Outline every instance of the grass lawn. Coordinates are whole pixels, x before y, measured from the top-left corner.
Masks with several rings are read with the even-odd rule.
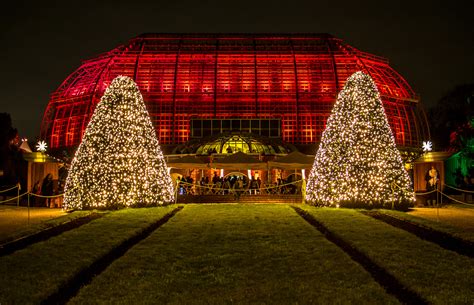
[[[35,244],[6,256],[0,258],[0,304],[38,304],[50,295],[56,292],[61,285],[87,266],[131,236],[132,236],[159,219],[175,207],[166,207],[135,209],[127,209],[109,213],[103,217],[93,221],[78,228]]]
[[[329,229],[366,254],[375,262],[397,278],[401,283],[415,291],[430,302],[434,304],[471,304],[474,300],[474,260],[442,248],[432,243],[420,239],[413,235],[367,216],[363,215],[355,210],[341,209],[318,208],[307,206],[302,207]]]
[[[364,269],[294,212],[289,205],[186,205],[183,210],[147,238],[128,251],[125,255],[117,260],[85,287],[70,301],[74,304],[159,304],[360,304],[397,304],[398,300],[385,292]]]
[[[474,214],[471,212],[470,214],[465,212],[466,210],[455,208],[441,208],[439,211],[440,217],[438,222],[436,218],[437,213],[436,209],[419,209],[410,213],[391,210],[378,210],[378,212],[382,213],[426,227],[458,237],[469,241],[474,242]],[[464,222],[469,222],[468,227],[464,226]],[[448,217],[450,217],[450,222],[444,220]],[[455,223],[457,219],[457,226]],[[455,224],[451,224],[452,221]]]
[[[0,244],[19,238],[23,236],[32,234],[37,232],[72,220],[89,214],[93,211],[78,211],[71,213],[67,213],[60,209],[38,208],[30,208],[30,220],[28,225],[28,210],[24,207],[0,206]]]

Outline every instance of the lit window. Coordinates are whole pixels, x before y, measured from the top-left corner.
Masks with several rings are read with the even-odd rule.
[[[310,90],[310,88],[309,83],[301,83],[301,90],[304,92],[309,92]]]
[[[208,93],[212,91],[212,87],[209,85],[203,85],[202,92],[204,93]]]
[[[171,84],[165,83],[162,85],[162,91],[165,92],[170,92],[171,90]]]
[[[226,84],[223,84],[223,89],[225,93],[226,91],[226,93],[230,91],[230,86],[227,82]]]

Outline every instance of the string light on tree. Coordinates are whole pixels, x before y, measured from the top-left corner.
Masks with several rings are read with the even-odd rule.
[[[306,201],[313,204],[325,206],[358,207],[373,207],[380,206],[391,207],[393,203],[397,208],[402,208],[413,203],[415,199],[408,174],[405,170],[385,113],[377,88],[371,77],[362,72],[357,72],[348,78],[342,91],[340,92],[324,131],[307,184]]]
[[[174,201],[173,185],[156,136],[155,131],[137,85],[129,77],[117,76],[106,90],[93,115],[87,127],[82,141],[72,162],[70,171],[65,184],[64,206],[68,209],[105,208],[114,208],[157,205]]]
[[[47,143],[44,141],[38,141],[36,147],[37,151],[44,152],[46,152],[47,148]]]

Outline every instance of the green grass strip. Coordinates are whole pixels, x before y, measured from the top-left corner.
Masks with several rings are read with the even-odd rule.
[[[364,269],[301,218],[288,205],[186,205],[182,211],[112,264],[71,300],[72,304],[261,304],[360,304],[364,303],[397,304],[397,300],[376,283]]]
[[[22,237],[37,233],[44,230],[66,223],[75,219],[87,216],[93,213],[105,213],[94,210],[89,211],[75,211],[62,216],[46,220],[39,223],[33,224],[29,226],[19,226],[15,232],[3,233],[5,232],[0,232],[0,244],[7,243]]]
[[[411,222],[415,224],[419,225],[452,235],[459,238],[473,242],[474,242],[474,235],[472,231],[465,231],[460,228],[452,226],[443,222],[439,222],[424,218],[408,214],[404,212],[392,210],[381,210],[377,210],[377,211],[397,218]],[[441,214],[443,211],[441,208]]]
[[[422,240],[407,232],[393,227],[383,222],[364,215],[354,210],[342,209],[317,208],[303,205],[303,208],[332,232],[350,243],[369,257],[377,264],[394,276],[403,284],[416,292],[433,304],[471,304],[474,299],[474,260],[442,248],[435,244]]]
[[[0,258],[0,303],[5,304],[38,304],[49,296],[57,291],[60,286],[69,280],[76,274],[116,247],[128,238],[136,234],[171,211],[174,207],[157,207],[159,208],[128,209],[112,212],[101,218],[75,229],[6,256]]]

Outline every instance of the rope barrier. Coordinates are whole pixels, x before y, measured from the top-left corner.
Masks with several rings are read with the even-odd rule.
[[[434,190],[426,192],[419,193],[421,192],[415,192],[415,194],[416,196],[421,195],[425,195],[433,193],[437,191],[438,190]],[[403,188],[394,182],[393,181],[392,186],[395,186],[402,190],[404,190],[404,188]]]
[[[474,206],[474,204],[467,203],[456,199],[444,193],[440,190],[438,189],[436,189],[431,191],[422,193],[415,193],[416,196],[422,195],[426,195],[431,194],[435,192],[439,192],[441,195],[446,197],[450,199],[451,200],[464,205],[470,206]],[[460,189],[455,188],[445,184],[444,185],[456,190],[465,192],[470,193],[474,193],[474,191],[468,191]],[[393,183],[393,185],[399,187],[397,188],[403,189],[395,183]]]
[[[186,185],[194,187],[206,189],[219,192],[220,191],[230,191],[234,192],[238,190],[243,191],[249,190],[249,188],[236,189],[231,187],[227,188],[223,188],[215,187],[215,185],[210,186],[208,185],[205,186],[203,185],[179,181],[177,184],[177,190],[180,185]],[[6,200],[0,201],[0,204],[19,199],[26,195],[42,198],[57,198],[65,195],[63,193],[49,196],[41,195],[29,192],[26,192],[22,194],[15,197],[10,198]],[[439,192],[443,196],[447,197],[451,200],[464,205],[470,206],[474,206],[474,204],[470,204],[456,199],[448,195],[437,189],[427,192],[419,193],[415,193],[416,196],[426,195],[431,194],[435,192]],[[290,185],[295,185],[304,181],[302,179],[288,183],[266,187],[254,189],[255,190],[268,190],[272,189],[281,188]],[[392,183],[392,191],[394,186],[395,186],[402,190],[404,189],[395,183]],[[18,188],[18,185],[7,190],[0,191],[0,192],[4,192]],[[446,185],[451,188],[462,191],[464,190],[457,189],[453,187]],[[469,193],[474,193],[474,192],[466,191]]]
[[[22,194],[21,195],[10,198],[6,200],[0,201],[0,205],[2,203],[6,203],[11,201],[19,199],[26,195],[42,198],[57,198],[65,195],[64,194],[64,193],[59,194],[50,196],[48,196],[36,194],[30,192],[26,192]]]
[[[421,192],[415,193],[416,196],[421,195],[419,196],[424,195],[430,194],[436,192],[437,192],[437,190],[433,190],[428,192],[423,192],[419,193]]]
[[[8,192],[9,191],[20,187],[19,186],[18,184],[8,189],[4,190],[0,190],[0,193]]]
[[[446,194],[441,191],[438,192],[442,195],[443,195],[451,200],[452,200],[458,203],[469,206],[474,206],[474,204],[470,204],[465,202],[463,202],[452,197]]]
[[[465,190],[457,188],[454,187],[446,184],[442,184],[445,186],[455,190],[467,193],[474,193],[474,191]]]
[[[14,197],[11,198],[6,200],[0,201],[0,203],[4,203],[14,200],[16,200],[28,194],[30,192],[26,192],[18,196]]]
[[[2,201],[0,201],[0,205],[1,203],[5,203],[13,200],[18,199],[26,195],[33,196],[31,197],[48,198],[57,198],[65,195],[65,193],[62,193],[54,195],[49,195],[49,196],[38,194],[31,192],[26,192],[18,196],[10,198],[6,200]],[[77,188],[77,186],[75,187],[71,189],[73,189]]]
[[[207,185],[205,186],[198,184],[190,183],[182,181],[178,181],[178,185],[186,185],[194,187],[202,188],[210,190],[218,191],[222,191],[235,190],[235,188],[231,187],[228,188],[216,187],[217,184],[211,185],[212,186]],[[265,190],[274,189],[296,184],[301,182],[303,181],[302,179],[296,181],[284,184],[267,187],[252,189],[253,190]],[[241,188],[243,189],[238,189],[241,190],[246,190],[251,188]]]
[[[437,189],[436,189],[431,191],[422,193],[415,193],[416,196],[432,194],[432,193],[436,192],[441,194],[441,196],[444,196],[450,199],[451,200],[464,205],[470,206],[474,206],[474,204],[467,203],[456,199],[444,193],[441,190]],[[456,190],[465,192],[470,193],[474,193],[474,191],[468,191],[460,189],[455,188],[445,184],[442,184]],[[403,189],[401,187],[394,182],[392,185],[393,185],[401,189]]]
[[[59,194],[55,195],[45,196],[46,195],[41,195],[29,192],[27,192],[31,195],[29,196],[33,196],[41,198],[55,198],[59,197],[64,196],[64,193]]]
[[[392,190],[394,185],[395,186],[401,190],[405,190],[407,189],[400,186],[395,182],[392,182]]]

